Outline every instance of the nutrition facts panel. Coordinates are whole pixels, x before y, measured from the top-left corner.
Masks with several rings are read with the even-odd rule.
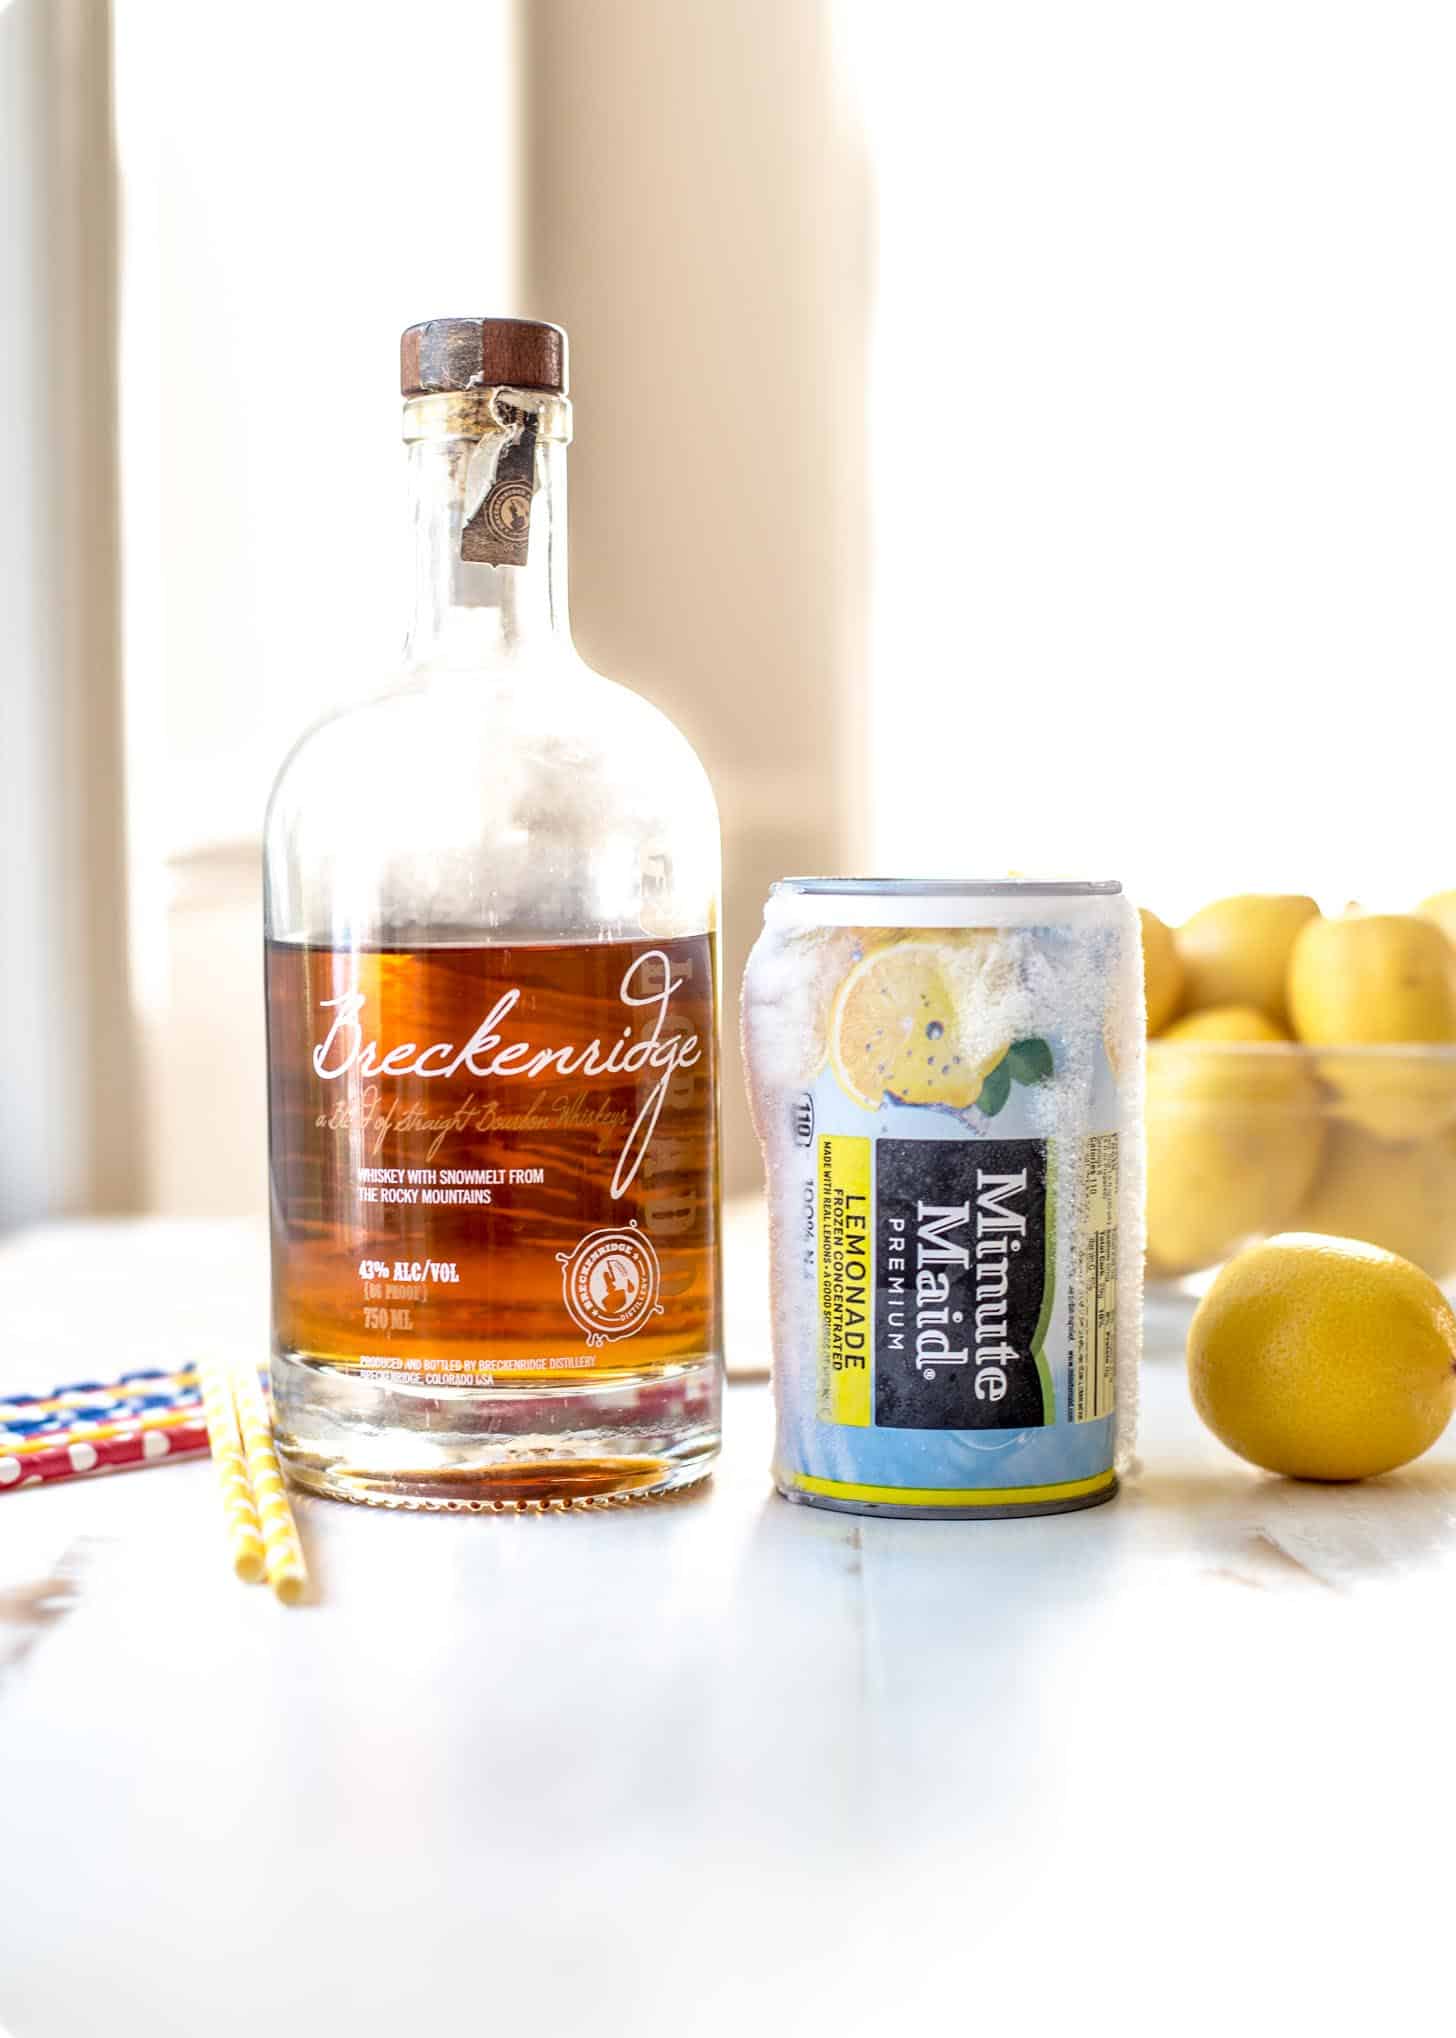
[[[1114,1132],[1086,1138],[1082,1150],[1080,1189],[1081,1220],[1075,1247],[1070,1304],[1071,1420],[1081,1423],[1112,1414],[1115,1408],[1117,1251],[1118,1137]]]

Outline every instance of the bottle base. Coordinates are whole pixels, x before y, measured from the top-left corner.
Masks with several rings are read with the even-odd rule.
[[[376,1380],[284,1350],[271,1362],[274,1427],[279,1456],[293,1482],[322,1496],[386,1508],[444,1512],[525,1512],[605,1505],[664,1496],[707,1478],[720,1449],[721,1362],[713,1356],[586,1386],[429,1390]]]

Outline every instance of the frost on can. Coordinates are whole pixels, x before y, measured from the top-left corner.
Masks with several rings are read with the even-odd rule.
[[[786,1498],[855,1512],[973,1517],[1065,1511],[1110,1499],[1132,1439],[1141,1320],[1143,1217],[1141,1102],[1144,1024],[1138,919],[1116,884],[786,880],[774,886],[745,976],[742,1020],[751,1099],[765,1160],[770,1211],[777,1426],[774,1478]]]

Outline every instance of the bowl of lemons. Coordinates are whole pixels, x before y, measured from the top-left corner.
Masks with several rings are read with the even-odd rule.
[[[1312,898],[1297,895],[1247,894],[1217,900],[1174,929],[1145,909],[1142,919],[1149,1036],[1147,1073],[1148,1275],[1155,1284],[1191,1285],[1250,1244],[1287,1231],[1361,1241],[1407,1259],[1440,1283],[1456,1282],[1456,893],[1444,893],[1410,913],[1322,913]]]

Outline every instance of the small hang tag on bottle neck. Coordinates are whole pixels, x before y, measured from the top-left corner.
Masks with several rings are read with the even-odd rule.
[[[527,563],[534,485],[538,419],[528,412],[510,432],[491,432],[480,439],[471,453],[466,472],[465,512],[460,541],[460,556],[463,562],[522,567]]]

